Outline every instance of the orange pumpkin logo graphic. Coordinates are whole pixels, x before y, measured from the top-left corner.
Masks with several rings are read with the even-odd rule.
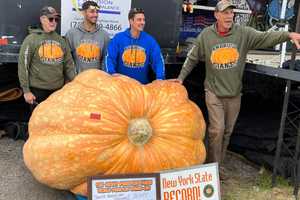
[[[211,55],[211,60],[212,64],[222,65],[227,64],[236,63],[238,61],[239,57],[239,53],[236,48],[230,47],[226,47],[222,48],[219,48],[213,51]]]
[[[58,42],[51,40],[45,40],[47,41],[43,41],[43,42],[39,48],[38,53],[40,58],[42,62],[49,64],[54,64],[61,63],[64,55],[64,53],[62,49],[60,44]]]
[[[128,47],[127,47],[123,53],[122,58],[124,65],[128,67],[135,68],[139,67],[143,67],[146,61],[146,56],[145,49],[139,46],[133,45]]]
[[[90,63],[99,60],[100,56],[101,56],[101,52],[100,47],[95,43],[89,42],[86,42],[82,43],[77,47],[76,52],[80,60],[86,63]]]

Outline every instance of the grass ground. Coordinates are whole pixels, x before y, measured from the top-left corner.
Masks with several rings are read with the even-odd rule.
[[[289,182],[285,179],[280,177],[277,178],[277,187],[272,188],[272,173],[264,168],[260,168],[251,164],[243,158],[235,154],[229,153],[227,161],[224,166],[225,166],[225,172],[230,178],[225,180],[221,182],[222,200],[293,200],[296,198],[293,194],[293,188]]]

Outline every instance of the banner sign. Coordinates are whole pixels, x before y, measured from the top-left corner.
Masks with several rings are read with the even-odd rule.
[[[101,27],[109,33],[110,37],[113,37],[117,33],[123,31],[129,27],[128,18],[128,13],[131,7],[131,0],[94,0],[100,7],[98,22]],[[81,5],[87,0],[62,0],[61,3],[61,35],[64,36],[69,29],[77,26],[83,21],[83,17],[80,11]]]
[[[220,184],[218,172],[218,167],[217,163],[195,166],[191,168],[160,173],[161,187],[161,199],[164,200],[220,200]]]
[[[115,200],[119,199],[126,200],[160,200],[160,185],[159,174],[141,174],[139,175],[117,175],[105,176],[91,177],[89,180],[88,186],[89,200]]]

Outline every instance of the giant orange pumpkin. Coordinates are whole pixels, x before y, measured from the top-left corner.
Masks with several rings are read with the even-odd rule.
[[[99,70],[88,70],[78,75],[74,80],[52,95],[35,109],[29,123],[29,138],[25,144],[23,150],[25,163],[37,180],[54,188],[71,190],[75,193],[86,195],[86,177],[101,174],[110,174],[156,172],[163,170],[190,166],[203,163],[207,154],[202,141],[205,133],[205,123],[201,112],[195,104],[189,100],[185,88],[180,84],[167,81],[155,81],[147,85],[142,85],[135,80],[124,76],[111,76]]]

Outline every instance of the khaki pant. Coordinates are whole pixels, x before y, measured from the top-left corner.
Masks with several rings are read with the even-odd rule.
[[[205,94],[206,105],[208,110],[209,121],[208,130],[208,144],[209,142],[208,151],[208,162],[217,162],[221,164],[225,157],[226,151],[230,141],[230,137],[232,133],[234,126],[240,110],[241,99],[241,95],[234,97],[226,98],[228,97],[218,97],[212,92],[206,89]]]

